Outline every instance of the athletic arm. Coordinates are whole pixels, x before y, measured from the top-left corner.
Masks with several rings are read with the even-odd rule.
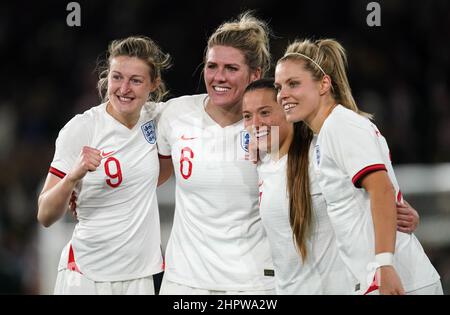
[[[395,200],[395,192],[388,175],[386,171],[375,171],[365,176],[362,180],[361,185],[368,193],[370,197],[371,207],[375,236],[375,254],[386,253],[390,253],[394,254],[395,250],[397,218],[397,214]],[[382,266],[379,270],[379,288],[380,294],[404,294],[404,290],[402,284],[394,266]]]
[[[38,212],[37,219],[43,226],[48,227],[50,226],[63,216],[68,207],[72,192],[75,188],[78,182],[85,176],[88,171],[95,171],[101,162],[101,156],[99,150],[85,146],[82,149],[79,158],[70,172],[62,179],[50,173],[47,177],[43,189],[38,198]]]
[[[68,207],[69,202],[72,192],[75,188],[76,182],[72,180],[67,176],[62,179],[50,173],[49,173],[46,179],[43,189],[38,198],[38,212],[37,219],[43,226],[48,227],[50,226],[62,217]]]
[[[163,184],[172,176],[173,172],[173,168],[172,159],[170,158],[161,158],[160,156],[159,161],[160,165],[160,169],[158,181],[158,187]]]

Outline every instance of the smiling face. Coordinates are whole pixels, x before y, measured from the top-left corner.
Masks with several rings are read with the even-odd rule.
[[[108,112],[115,118],[124,124],[128,125],[138,118],[142,107],[147,100],[151,92],[156,89],[157,83],[151,81],[150,74],[150,69],[146,62],[136,57],[122,56],[118,56],[111,59],[108,78],[108,89],[107,93],[109,100]]]
[[[271,151],[271,149],[279,149],[285,142],[293,126],[287,122],[282,108],[276,101],[276,92],[274,89],[262,88],[257,89],[246,92],[243,99],[243,113],[244,125],[247,130],[255,131],[258,147],[262,151]]]
[[[321,93],[321,88],[320,83],[314,79],[311,73],[304,68],[304,62],[300,60],[293,60],[287,59],[277,64],[275,72],[275,86],[278,90],[277,99],[278,103],[283,107],[285,112],[287,121],[292,122],[304,121],[309,125],[312,123],[320,109]]]
[[[246,87],[249,83],[259,78],[260,71],[252,71],[246,63],[244,55],[240,50],[229,46],[223,46],[217,45],[209,48],[205,58],[204,79],[208,95],[213,105],[226,108],[231,108],[241,104],[243,95]]]

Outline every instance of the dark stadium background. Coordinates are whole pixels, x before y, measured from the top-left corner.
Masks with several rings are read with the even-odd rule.
[[[97,77],[95,70],[97,58],[102,56],[109,42],[113,39],[139,34],[150,36],[167,52],[172,55],[174,67],[163,75],[173,96],[203,92],[201,66],[206,40],[213,30],[224,21],[234,18],[245,9],[256,9],[254,14],[268,21],[274,33],[270,47],[275,62],[281,55],[288,42],[297,38],[310,37],[315,38],[332,37],[342,42],[348,53],[350,82],[358,103],[362,109],[374,113],[377,123],[390,145],[394,165],[407,164],[433,165],[450,161],[450,93],[449,89],[450,41],[450,2],[446,0],[414,1],[401,0],[377,1],[381,7],[381,27],[369,27],[366,23],[368,0],[316,1],[164,1],[117,1],[77,1],[81,6],[81,27],[69,27],[66,23],[68,1],[4,2],[0,3],[0,51],[1,57],[0,96],[0,293],[38,294],[40,281],[38,261],[36,206],[37,194],[53,155],[54,141],[60,128],[74,115],[98,104],[99,100],[95,89]],[[447,293],[450,288],[450,235],[447,243],[439,247],[426,247],[427,252],[440,273]],[[420,212],[422,219],[427,217],[430,200],[412,196],[408,198]],[[445,194],[445,206],[431,214],[449,217],[449,195]]]

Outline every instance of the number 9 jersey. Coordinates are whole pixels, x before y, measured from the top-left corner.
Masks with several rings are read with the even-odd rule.
[[[74,230],[71,241],[63,251],[58,270],[67,268],[70,245],[72,246],[75,262],[82,274],[94,281],[123,281],[146,277],[162,271],[162,261],[159,218],[156,189],[159,172],[159,164],[156,144],[155,121],[158,114],[157,106],[150,102],[143,106],[138,123],[130,130],[108,114],[104,103],[76,116],[68,122],[60,132],[56,141],[55,155],[50,168],[51,173],[62,178],[69,172],[77,161],[84,145],[101,150],[102,160],[100,165],[94,172],[90,172],[76,185],[78,222]]]
[[[158,148],[161,158],[172,158],[176,180],[175,207],[174,221],[166,252],[165,267],[165,276],[167,280],[192,287],[210,290],[240,291],[251,290],[269,290],[274,288],[273,270],[268,241],[259,215],[258,200],[258,178],[255,164],[247,160],[249,136],[241,121],[223,128],[206,113],[205,106],[208,98],[206,94],[174,98],[165,104],[158,125]]]

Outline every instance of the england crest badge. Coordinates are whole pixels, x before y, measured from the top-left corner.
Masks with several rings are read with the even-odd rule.
[[[240,133],[240,143],[242,148],[245,152],[249,152],[249,149],[250,135],[247,130],[242,130]]]
[[[142,125],[141,128],[145,138],[150,144],[155,144],[156,142],[156,134],[155,125],[153,120],[150,121]]]
[[[315,150],[316,160],[317,166],[319,166],[321,157],[320,148],[318,144],[315,146]]]

